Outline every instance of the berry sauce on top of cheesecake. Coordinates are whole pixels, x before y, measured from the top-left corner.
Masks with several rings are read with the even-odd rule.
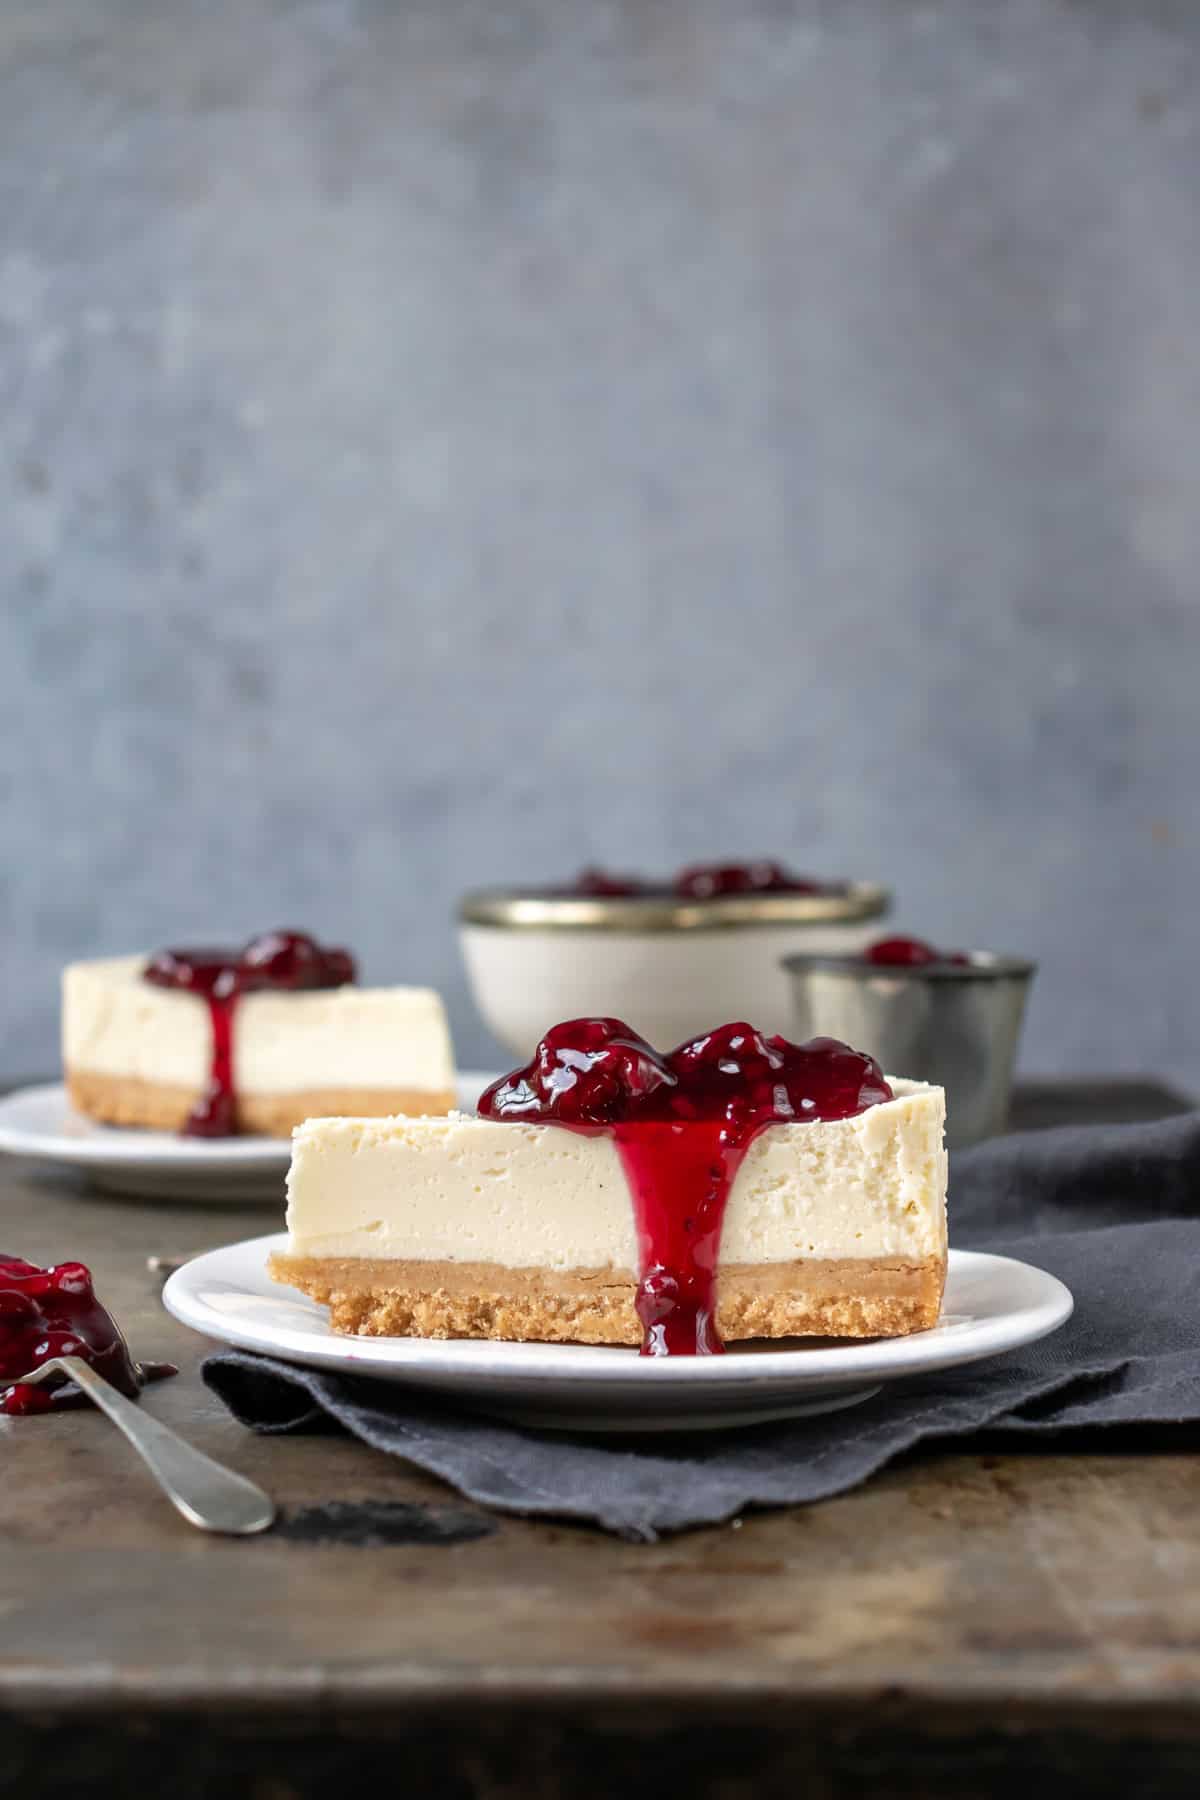
[[[642,1355],[721,1354],[716,1315],[716,1285],[721,1233],[727,1201],[742,1160],[757,1135],[774,1123],[845,1119],[894,1096],[876,1061],[835,1040],[817,1037],[802,1045],[763,1035],[744,1022],[725,1025],[661,1055],[620,1019],[596,1018],[561,1023],[545,1035],[529,1065],[493,1083],[478,1103],[481,1117],[556,1124],[579,1132],[611,1134],[621,1160],[634,1208],[640,1263],[636,1307],[643,1329]]]
[[[73,1355],[92,1365],[109,1383],[131,1398],[138,1394],[143,1381],[178,1373],[172,1364],[135,1365],[114,1319],[96,1296],[90,1272],[81,1262],[68,1261],[45,1269],[12,1255],[0,1255],[0,1413],[19,1415],[42,1413],[79,1398],[78,1393],[60,1386],[25,1384],[16,1379],[58,1356]]]
[[[347,950],[321,947],[310,935],[291,931],[271,931],[253,938],[241,949],[212,948],[163,950],[153,955],[143,971],[145,981],[195,994],[207,1003],[211,1022],[212,1046],[209,1084],[183,1127],[184,1135],[215,1137],[234,1135],[237,1130],[237,1099],[234,1081],[234,1023],[238,999],[246,993],[270,989],[282,991],[332,989],[355,981],[356,971],[354,959]]]
[[[891,936],[874,941],[862,952],[865,962],[882,966],[920,967],[934,965],[969,966],[970,960],[965,953],[957,951],[943,951],[922,940],[904,936]]]

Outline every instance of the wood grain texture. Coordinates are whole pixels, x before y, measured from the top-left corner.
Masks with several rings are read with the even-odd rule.
[[[165,1316],[146,1254],[183,1255],[270,1227],[269,1210],[120,1203],[11,1161],[0,1162],[0,1245],[43,1260],[75,1254],[90,1263],[139,1355],[178,1360],[182,1376],[147,1393],[145,1406],[272,1491],[288,1515],[351,1521],[360,1502],[396,1528],[279,1532],[244,1542],[205,1539],[178,1521],[103,1420],[91,1412],[0,1423],[0,1792],[33,1779],[45,1797],[161,1783],[174,1767],[175,1795],[305,1796],[407,1770],[406,1792],[472,1796],[638,1793],[669,1765],[696,1795],[992,1794],[1023,1771],[1054,1771],[1057,1793],[1194,1793],[1200,1764],[1200,1469],[1189,1438],[1114,1439],[1111,1451],[949,1454],[909,1460],[843,1499],[638,1547],[578,1529],[486,1517],[429,1478],[342,1437],[253,1438],[230,1421],[195,1377],[205,1345]],[[494,1529],[470,1538],[471,1515]],[[47,1730],[62,1750],[44,1758]]]

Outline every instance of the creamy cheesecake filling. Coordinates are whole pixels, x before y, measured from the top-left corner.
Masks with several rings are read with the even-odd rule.
[[[638,1268],[639,1246],[629,1191],[616,1146],[609,1137],[580,1135],[543,1124],[506,1123],[453,1114],[445,1118],[311,1118],[295,1132],[288,1186],[289,1255],[296,1257],[395,1259],[486,1263],[509,1269]],[[945,1255],[943,1106],[941,1090],[897,1079],[894,1098],[852,1118],[811,1125],[771,1125],[750,1144],[732,1186],[723,1222],[722,1264],[790,1263],[802,1258],[927,1258]]]
[[[241,999],[233,1060],[238,1087],[259,1094],[284,1094],[306,1088],[453,1090],[455,1065],[440,996],[432,989],[412,987],[370,988],[348,987],[304,992],[247,994]],[[70,1069],[200,1091],[209,1077],[210,1035],[205,1008],[191,995],[153,987],[139,978],[147,958],[138,954],[70,965],[63,975],[63,1059]]]

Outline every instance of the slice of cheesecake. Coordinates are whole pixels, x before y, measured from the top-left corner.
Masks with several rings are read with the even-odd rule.
[[[749,1027],[729,1027],[702,1040],[708,1068],[688,1067],[688,1046],[673,1054],[613,1074],[611,1048],[580,1047],[579,1023],[555,1029],[574,1042],[544,1041],[533,1066],[491,1089],[480,1105],[493,1116],[410,1119],[311,1119],[295,1134],[288,1186],[288,1249],[272,1261],[271,1274],[329,1306],[333,1328],[350,1333],[640,1344],[652,1354],[720,1349],[721,1338],[900,1335],[935,1324],[946,1272],[944,1097],[942,1089],[883,1077],[875,1064],[840,1045],[788,1046],[753,1035],[753,1051],[741,1049]],[[599,1080],[610,1085],[581,1103],[580,1089]],[[766,1057],[767,1075],[750,1066]]]
[[[69,1098],[76,1109],[103,1122],[212,1136],[244,1131],[283,1137],[312,1115],[446,1114],[456,1102],[451,1040],[439,995],[416,987],[360,988],[348,981],[349,959],[316,972],[319,979],[272,980],[269,970],[192,980],[197,969],[239,969],[238,952],[205,966],[200,953],[173,952],[151,959],[141,954],[73,964],[64,971],[62,995],[63,1063]]]

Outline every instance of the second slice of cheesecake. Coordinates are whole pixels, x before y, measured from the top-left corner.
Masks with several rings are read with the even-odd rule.
[[[106,1123],[216,1137],[245,1132],[287,1137],[298,1123],[316,1114],[448,1113],[457,1100],[451,1042],[440,995],[418,987],[362,988],[354,983],[354,962],[345,951],[325,949],[303,934],[274,932],[254,940],[242,950],[160,952],[75,963],[64,970],[62,1020],[64,1074],[69,1096],[76,1110]]]

